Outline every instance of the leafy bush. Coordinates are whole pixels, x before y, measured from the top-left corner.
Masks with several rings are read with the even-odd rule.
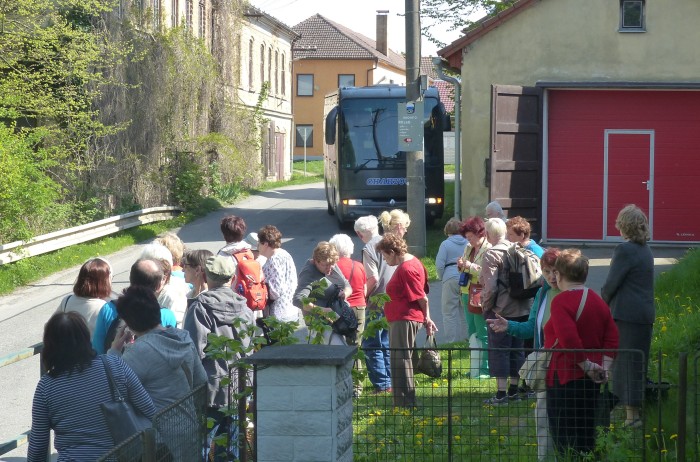
[[[37,229],[41,229],[36,221],[32,221],[32,217],[46,216],[60,196],[61,188],[49,175],[47,170],[52,164],[45,149],[37,146],[38,134],[16,131],[0,123],[0,176],[3,186],[0,190],[0,244],[29,238]]]

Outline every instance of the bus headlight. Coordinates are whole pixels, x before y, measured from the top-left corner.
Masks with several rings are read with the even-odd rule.
[[[349,206],[361,206],[362,204],[362,199],[345,199],[342,201],[344,205]]]
[[[434,205],[435,204],[442,204],[443,200],[441,197],[436,197],[438,198],[426,198],[425,202],[428,204]]]

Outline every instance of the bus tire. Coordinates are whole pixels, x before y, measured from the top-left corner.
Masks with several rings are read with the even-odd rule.
[[[327,213],[332,216],[336,213],[335,212],[330,202],[328,194],[328,191],[327,180],[324,184],[325,193],[327,204]]]

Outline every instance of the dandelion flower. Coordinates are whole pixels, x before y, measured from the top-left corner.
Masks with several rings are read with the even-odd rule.
[[[459,441],[461,440],[461,436],[459,435],[455,435],[454,437],[455,441]]]
[[[489,432],[493,435],[496,435],[497,434],[497,430],[495,429],[493,429]]]
[[[677,439],[678,435],[677,434],[673,434],[670,436],[670,440],[674,440]]]

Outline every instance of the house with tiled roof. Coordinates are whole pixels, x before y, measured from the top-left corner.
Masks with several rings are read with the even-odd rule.
[[[699,0],[517,0],[505,10],[476,22],[464,35],[438,52],[462,76],[462,216],[481,215],[487,202],[497,199],[510,216],[521,215],[532,221],[534,233],[548,242],[618,242],[623,240],[615,226],[618,212],[627,204],[634,203],[648,214],[652,243],[700,243],[700,214],[689,212],[697,208],[700,177],[700,55]]]
[[[323,156],[323,112],[325,95],[342,86],[363,86],[381,84],[405,84],[405,58],[387,47],[387,14],[378,14],[377,19],[378,40],[373,40],[319,14],[316,14],[298,24],[291,29],[300,36],[295,41],[292,48],[293,66],[293,92],[292,96],[295,127],[295,139],[294,156],[303,156],[305,148],[308,156]]]
[[[441,79],[436,72],[432,61],[433,57],[420,57],[420,75],[426,75],[428,80],[428,85],[438,89],[440,100],[443,104],[447,113],[452,114],[454,113],[455,101],[454,84]]]

